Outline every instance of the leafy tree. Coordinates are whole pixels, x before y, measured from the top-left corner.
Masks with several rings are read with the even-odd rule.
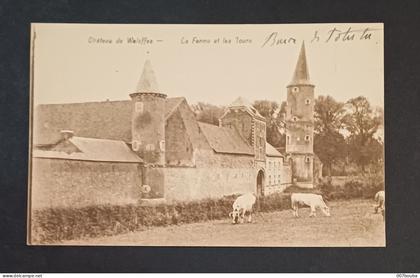
[[[314,130],[315,134],[314,139],[314,150],[315,152],[323,163],[327,175],[330,176],[331,174],[332,165],[345,157],[346,153],[346,142],[344,136],[339,132],[343,125],[342,121],[345,113],[344,104],[336,101],[331,96],[320,96],[315,100],[314,113],[315,125]]]
[[[253,105],[256,110],[264,117],[266,118],[267,142],[276,147],[284,147],[285,143],[285,135],[280,131],[284,125],[284,124],[281,118],[282,113],[285,113],[285,102],[283,102],[280,107],[277,102],[265,100],[256,100]]]
[[[337,132],[344,126],[342,121],[345,114],[344,103],[335,101],[334,97],[328,96],[324,96],[320,95],[315,101],[314,111],[315,125],[315,132],[319,134],[331,132]]]
[[[215,125],[219,125],[219,118],[223,115],[225,108],[221,106],[212,105],[207,103],[200,102],[196,105],[192,105],[192,109],[196,115],[196,117],[198,121],[207,123]]]
[[[379,126],[383,123],[383,113],[379,110],[374,110],[366,98],[360,95],[359,97],[351,99],[347,102],[347,113],[343,120],[345,127],[350,133],[348,140],[349,152],[350,158],[360,166],[364,173],[368,164],[379,161],[383,155],[383,145],[375,139],[374,135],[377,131]]]

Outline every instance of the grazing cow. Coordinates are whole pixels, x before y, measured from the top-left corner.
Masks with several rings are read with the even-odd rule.
[[[329,216],[330,216],[330,212],[321,195],[319,195],[311,193],[293,193],[291,196],[291,204],[293,211],[294,216],[298,218],[298,209],[299,205],[305,205],[309,206],[311,211],[310,213],[310,217],[315,216],[316,208],[320,208],[324,215]]]
[[[252,218],[251,218],[253,207],[256,201],[256,196],[252,193],[247,193],[243,195],[242,195],[237,198],[233,204],[233,210],[229,215],[232,219],[232,224],[236,224],[240,222],[243,223],[245,215],[248,211],[249,215],[248,218],[248,222],[251,222]]]
[[[383,191],[378,191],[375,195],[374,199],[377,203],[377,205],[375,207],[375,213],[379,213],[379,210],[384,218],[385,204],[385,192]]]

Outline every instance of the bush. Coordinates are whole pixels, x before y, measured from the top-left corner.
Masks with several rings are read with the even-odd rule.
[[[108,236],[123,233],[142,230],[148,227],[174,225],[185,223],[190,223],[227,218],[232,209],[232,205],[237,196],[236,194],[218,199],[207,199],[191,202],[180,202],[172,204],[163,204],[152,206],[130,205],[123,206],[105,205],[101,205],[78,208],[53,208],[34,211],[32,218],[32,237],[33,243],[46,243],[90,237]],[[257,208],[261,211],[266,212],[277,210],[281,210],[290,208],[290,194],[273,194],[265,197],[258,198]]]
[[[375,175],[367,175],[359,177],[356,177],[349,181],[345,182],[343,186],[336,186],[331,183],[331,181],[325,181],[320,184],[319,188],[323,196],[328,200],[348,199],[361,198],[373,198],[377,191],[384,190],[384,183],[383,176],[374,174]]]

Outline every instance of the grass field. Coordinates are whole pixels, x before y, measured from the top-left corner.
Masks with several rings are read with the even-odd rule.
[[[229,219],[174,226],[152,228],[142,231],[123,234],[115,236],[68,241],[59,244],[72,245],[128,245],[151,246],[275,246],[283,247],[292,246],[310,247],[319,246],[349,247],[360,246],[385,246],[385,225],[381,215],[373,213],[374,202],[370,200],[351,200],[349,201],[333,201],[328,204],[331,211],[331,217],[325,217],[318,210],[316,218],[309,218],[309,208],[300,208],[300,218],[294,218],[291,210],[287,210],[269,213],[255,214],[252,223],[232,225]]]

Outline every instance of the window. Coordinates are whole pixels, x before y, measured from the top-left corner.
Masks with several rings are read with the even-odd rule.
[[[305,136],[305,141],[310,141],[310,136],[308,135]]]
[[[305,102],[306,105],[308,105],[312,102],[311,101],[310,99],[306,99]]]
[[[292,92],[299,92],[299,87],[293,87],[292,90]]]
[[[161,140],[160,143],[160,149],[162,152],[165,151],[165,140]],[[187,146],[187,150],[188,152],[188,148]]]
[[[281,182],[281,177],[282,176],[278,175],[278,184],[282,183]]]
[[[305,161],[306,163],[310,163],[310,157],[305,157]]]
[[[297,121],[297,117],[295,115],[293,118],[293,121]]]
[[[132,150],[134,151],[138,151],[140,146],[140,142],[136,140],[135,139],[132,143]]]
[[[135,111],[138,113],[143,113],[144,106],[143,102],[136,102],[135,105]]]
[[[288,134],[287,139],[287,144],[290,144],[290,136]]]
[[[269,185],[271,185],[271,175],[269,175]]]
[[[155,148],[154,144],[147,144],[146,147],[147,152],[148,151],[152,151],[156,149]]]

